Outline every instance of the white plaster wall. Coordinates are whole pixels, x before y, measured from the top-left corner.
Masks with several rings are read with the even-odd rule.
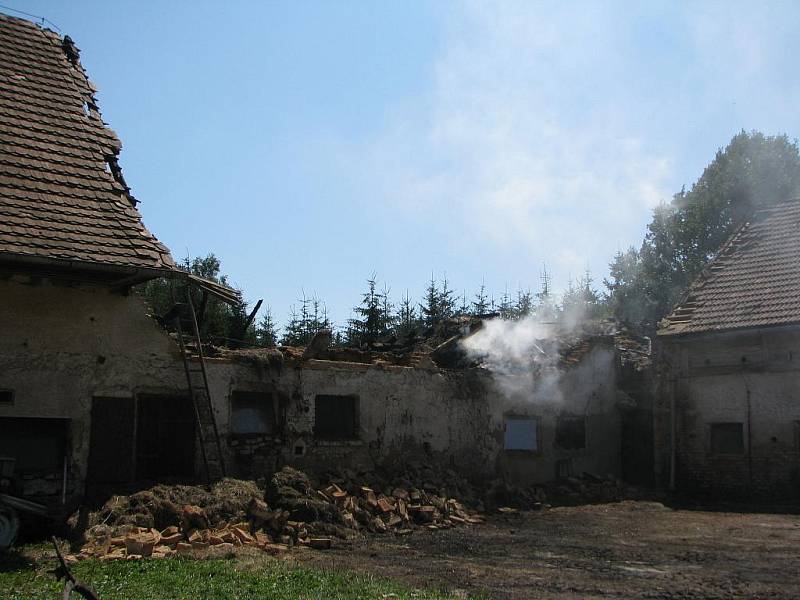
[[[301,466],[368,466],[393,455],[426,452],[473,476],[487,478],[502,474],[519,483],[547,482],[555,477],[557,459],[572,458],[576,475],[585,470],[600,475],[620,473],[620,417],[616,404],[614,348],[598,345],[576,366],[565,371],[559,381],[561,393],[555,402],[549,390],[535,390],[524,399],[510,400],[496,390],[487,371],[443,371],[310,360],[300,368],[286,366],[279,374],[247,364],[218,361],[209,365],[209,378],[222,433],[229,433],[230,394],[234,389],[272,391],[287,426],[276,436],[276,452],[283,461]],[[356,395],[359,399],[359,440],[331,442],[314,440],[314,399],[317,394]],[[504,452],[504,416],[508,413],[534,415],[541,419],[541,452],[525,454]],[[584,450],[561,450],[554,447],[556,418],[563,412],[587,417],[587,444]],[[298,444],[305,448],[304,456],[294,456],[293,449]],[[229,458],[235,462],[232,450]]]
[[[178,392],[186,387],[177,347],[148,314],[144,303],[138,296],[115,294],[102,287],[71,287],[49,283],[47,279],[36,285],[3,279],[0,283],[0,388],[14,389],[15,397],[13,406],[0,405],[0,417],[53,417],[70,419],[70,478],[80,483],[85,476],[89,445],[91,400],[93,396],[129,397],[138,392]]]

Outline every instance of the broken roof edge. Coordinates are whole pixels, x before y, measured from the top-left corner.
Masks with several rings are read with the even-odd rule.
[[[164,277],[173,277],[178,276],[177,278],[184,279],[194,284],[202,290],[230,305],[237,305],[242,303],[241,292],[217,282],[200,277],[180,269],[176,269],[170,272]]]

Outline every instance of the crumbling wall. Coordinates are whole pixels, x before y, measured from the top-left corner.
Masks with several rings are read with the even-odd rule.
[[[586,472],[599,476],[611,475],[616,477],[620,476],[620,413],[616,405],[617,399],[615,376],[615,354],[612,346],[605,344],[596,346],[576,365],[559,374],[555,391],[553,382],[547,379],[539,380],[530,397],[511,399],[504,403],[496,403],[492,420],[498,442],[502,444],[504,418],[526,416],[536,418],[540,440],[536,451],[500,451],[497,456],[497,470],[509,480],[520,484],[539,483]],[[561,448],[556,440],[559,418],[585,419],[585,438],[583,448]]]
[[[228,360],[210,362],[209,374],[221,432],[225,438],[229,464],[242,476],[257,476],[279,464],[290,464],[304,469],[371,468],[376,465],[418,458],[442,462],[471,479],[484,481],[501,476],[518,485],[556,479],[558,464],[567,463],[570,470],[562,475],[586,471],[600,475],[620,475],[620,417],[616,405],[614,350],[610,345],[598,344],[580,363],[560,373],[558,393],[548,384],[512,400],[498,391],[489,373],[483,369],[445,370],[319,360],[288,362],[279,369]],[[278,419],[274,434],[256,440],[231,432],[231,396],[237,390],[258,388],[271,395]],[[352,397],[357,403],[357,434],[348,439],[321,439],[315,430],[317,397]],[[504,447],[504,432],[508,415],[537,417],[540,430],[540,446],[536,452],[511,452]],[[581,449],[558,448],[555,437],[558,419],[565,415],[585,419],[586,442]]]
[[[310,360],[282,368],[280,373],[260,374],[261,389],[272,393],[280,415],[277,431],[259,452],[270,456],[270,460],[312,470],[343,467],[370,467],[398,456],[433,456],[461,467],[476,476],[485,476],[492,463],[489,457],[495,449],[488,416],[485,386],[467,382],[486,376],[481,374],[331,361]],[[234,390],[257,388],[254,365],[218,361],[208,365],[220,428],[227,440],[229,462],[235,466],[269,467],[271,462],[258,463],[245,458],[253,452],[246,444],[247,437],[231,433],[231,395]],[[315,403],[318,396],[353,397],[357,404],[357,434],[350,439],[321,439],[315,432]]]
[[[176,346],[147,314],[145,306],[138,296],[116,294],[97,286],[71,286],[44,279],[14,278],[0,281],[0,329],[3,333],[0,349],[0,388],[13,391],[13,401],[0,404],[0,417],[67,419],[67,497],[82,494],[89,452],[92,397],[130,398],[140,392],[178,392],[186,387]],[[60,500],[63,477],[61,467],[55,472],[22,474],[23,493],[48,501]]]
[[[675,407],[675,483],[678,490],[707,492],[719,495],[751,495],[777,497],[794,497],[800,488],[800,405],[797,401],[800,382],[800,331],[752,331],[712,335],[665,342],[663,363],[670,366],[662,377],[656,424],[660,481],[666,485],[669,481],[671,406]],[[741,452],[715,446],[712,429],[719,424],[741,427]]]

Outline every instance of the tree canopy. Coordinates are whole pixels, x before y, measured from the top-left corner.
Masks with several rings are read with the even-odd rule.
[[[701,271],[728,237],[758,208],[793,197],[800,192],[800,154],[797,143],[785,135],[767,136],[759,132],[741,132],[735,135],[724,149],[718,150],[715,157],[688,191],[683,189],[674,195],[672,201],[657,206],[640,249],[631,248],[616,255],[610,265],[610,276],[605,282],[614,314],[621,321],[648,331],[654,330],[659,320],[665,316],[691,282]]]

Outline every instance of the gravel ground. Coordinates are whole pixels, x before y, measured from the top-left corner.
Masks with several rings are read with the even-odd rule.
[[[660,599],[731,598],[800,598],[800,519],[797,515],[669,509],[658,502],[628,501],[619,503],[551,509],[539,512],[500,513],[489,517],[487,524],[440,531],[422,531],[406,537],[384,536],[339,543],[327,552],[298,552],[294,559],[301,563],[366,571],[417,586],[432,586],[469,596],[482,593],[496,599],[543,598],[656,598]]]

